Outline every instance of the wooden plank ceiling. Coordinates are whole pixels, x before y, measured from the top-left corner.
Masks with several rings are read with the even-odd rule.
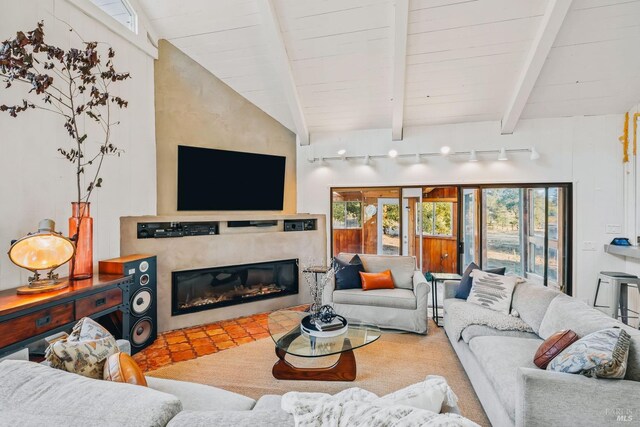
[[[391,127],[394,65],[400,58],[394,57],[395,1],[386,0],[139,0],[155,30],[238,92],[290,129],[296,131],[291,111],[302,111],[310,133]],[[403,126],[440,124],[503,119],[550,0],[409,0]],[[574,0],[522,114],[523,118],[556,117],[624,112],[640,100],[640,4],[640,0]],[[264,2],[271,1],[282,35],[300,105],[292,107],[290,97],[285,96],[282,72],[272,56],[274,39],[265,30]]]

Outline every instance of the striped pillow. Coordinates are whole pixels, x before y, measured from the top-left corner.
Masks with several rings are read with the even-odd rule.
[[[472,287],[467,302],[482,306],[489,309],[500,312],[506,315],[510,315],[510,310],[513,292],[516,285],[519,282],[520,278],[516,276],[504,276],[487,272],[480,270],[474,270],[471,274],[473,281]]]

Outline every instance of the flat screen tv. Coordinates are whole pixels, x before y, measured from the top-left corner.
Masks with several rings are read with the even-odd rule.
[[[185,146],[178,146],[178,197],[177,210],[182,211],[198,211],[283,210],[286,157],[278,156]]]

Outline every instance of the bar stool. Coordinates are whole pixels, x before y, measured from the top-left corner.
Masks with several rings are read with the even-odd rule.
[[[640,293],[640,277],[622,272],[600,271],[599,275],[593,303],[593,307],[608,308],[607,314],[618,320],[618,307],[620,310],[620,317],[623,323],[628,324],[628,318],[638,318],[639,313],[628,308],[628,289],[630,285],[636,288]],[[597,301],[602,281],[609,284],[609,300],[612,305],[608,306],[597,305]],[[629,317],[628,312],[636,313],[636,316]]]

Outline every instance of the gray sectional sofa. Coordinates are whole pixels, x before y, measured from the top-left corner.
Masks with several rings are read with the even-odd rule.
[[[512,426],[590,426],[627,425],[640,422],[640,337],[640,331],[631,328],[576,299],[528,281],[516,286],[511,307],[530,328],[530,332],[519,330],[502,331],[482,324],[482,319],[459,332],[460,320],[469,315],[469,303],[454,297],[459,281],[445,282],[444,319],[445,330],[491,422],[495,427]],[[581,337],[595,331],[618,325],[628,331],[632,338],[625,380],[594,379],[582,376],[548,371],[537,368],[533,362],[534,354],[545,338],[562,329],[571,329]]]
[[[295,427],[294,417],[281,409],[281,395],[264,395],[258,400],[206,385],[146,376],[148,387],[93,379],[55,369],[45,365],[21,360],[5,360],[0,363],[0,427],[33,427],[50,426],[83,427],[91,426],[104,427]],[[458,406],[443,406],[442,412],[460,414]]]

